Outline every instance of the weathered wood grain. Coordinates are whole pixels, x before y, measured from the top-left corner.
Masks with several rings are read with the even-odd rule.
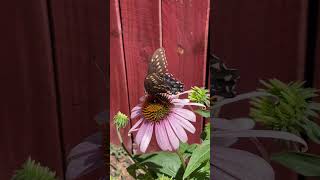
[[[52,61],[52,54],[50,32],[48,21],[47,5],[46,1],[37,0],[33,1],[13,1],[4,2],[1,7],[0,18],[3,25],[0,31],[1,40],[0,45],[1,49],[0,54],[1,61],[0,70],[0,79],[1,83],[0,94],[0,146],[1,150],[0,179],[11,179],[16,169],[19,169],[29,156],[35,160],[57,172],[58,177],[63,177],[61,147],[61,143],[59,137],[59,130],[57,112],[54,76],[54,69]]]
[[[122,31],[120,15],[120,9],[118,0],[112,0],[110,3],[110,50],[111,54],[110,63],[110,87],[111,85],[110,94],[110,119],[112,119],[115,114],[119,111],[126,114],[130,117],[129,104],[129,97],[127,83],[126,71],[123,46]],[[130,127],[130,123],[125,130],[124,128],[121,133],[124,138],[123,139],[127,147],[131,149],[132,144],[131,143],[131,137],[128,137],[128,131]],[[111,143],[119,144],[119,142],[116,134],[116,130],[115,126],[111,120],[110,125],[110,131]]]
[[[79,143],[86,137],[94,132],[98,131],[98,126],[94,120],[94,116],[101,111],[105,111],[109,102],[108,95],[107,86],[109,82],[105,81],[109,79],[106,72],[108,56],[107,52],[109,40],[107,39],[108,33],[107,17],[108,10],[107,1],[89,1],[81,0],[73,1],[53,0],[50,5],[52,21],[52,27],[54,38],[55,59],[57,66],[58,92],[60,101],[59,106],[61,116],[64,145],[65,154],[65,158],[72,148]],[[97,65],[103,69],[104,73],[101,73],[97,67]],[[97,179],[94,175],[91,179]]]
[[[163,45],[166,50],[167,57],[170,71],[185,84],[185,90],[187,90],[194,86],[205,87],[207,44],[210,2],[209,0],[196,1],[194,0],[180,0],[176,1],[168,0],[162,0],[162,14]],[[201,133],[203,122],[201,117],[198,117],[198,121],[194,124],[197,130],[195,134],[190,136],[188,143],[199,142],[199,134]]]
[[[146,75],[147,71],[147,65],[152,54],[154,50],[160,47],[160,39],[159,6],[159,0],[142,0],[136,1],[120,0],[121,17],[123,33],[123,39],[125,60],[127,72],[127,76],[130,108],[131,110],[139,101],[139,97],[144,96],[144,79]],[[149,150],[155,150],[159,148],[153,140],[148,149]],[[132,121],[133,124],[137,121]]]

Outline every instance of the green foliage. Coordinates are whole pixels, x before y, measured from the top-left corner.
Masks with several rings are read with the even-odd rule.
[[[172,176],[171,178],[170,178],[164,175],[163,175],[156,180],[173,180]]]
[[[134,156],[134,159],[138,162],[128,167],[127,169],[130,175],[134,177],[135,179],[139,179],[143,180],[152,178],[155,179],[164,175],[168,177],[178,177],[183,175],[179,174],[182,168],[182,165],[178,155],[176,153],[164,152],[157,152],[155,153],[144,154],[140,155]],[[141,174],[137,173],[138,171],[139,170],[146,170],[148,174]]]
[[[204,140],[210,140],[210,134],[211,130],[210,126],[211,128],[210,123],[207,123],[205,126],[204,130],[201,134],[201,139]]]
[[[114,124],[115,124],[117,128],[123,128],[128,124],[129,120],[127,116],[119,111],[114,117],[113,120],[114,118]]]
[[[188,95],[188,99],[193,102],[200,103],[208,107],[210,106],[210,102],[209,97],[210,99],[209,90],[202,88],[200,88],[196,86],[195,86],[193,87],[192,87],[191,91]]]
[[[51,172],[49,168],[41,166],[40,163],[37,163],[29,157],[28,159],[23,165],[22,169],[16,171],[14,177],[13,175],[12,180],[55,180],[57,179],[55,173],[56,172]]]
[[[209,175],[210,170],[210,166],[209,168],[208,166],[210,159],[210,142],[209,140],[205,140],[202,144],[197,147],[193,152],[187,167],[183,175],[183,179],[186,179],[187,177],[194,178],[198,179],[199,174],[205,174],[203,175],[209,179],[210,173]]]
[[[178,150],[180,154],[182,154],[185,160],[191,157],[192,154],[195,149],[197,148],[198,144],[190,144],[190,145],[186,143],[180,143],[179,150]]]
[[[200,109],[196,109],[198,110],[194,110],[194,112],[200,115],[205,118],[209,118],[210,116],[210,111],[208,110]]]
[[[276,162],[277,162],[290,169],[302,175],[307,176],[315,176],[320,177],[320,156],[315,155],[311,154],[295,152],[285,152],[283,153],[277,154],[272,156],[271,159]]]
[[[257,121],[262,123],[267,126],[275,130],[290,132],[297,135],[307,134],[309,138],[316,142],[319,142],[320,136],[320,127],[312,121],[317,118],[320,110],[320,104],[312,101],[311,98],[318,96],[317,90],[310,88],[303,88],[303,82],[292,82],[287,84],[275,79],[273,79],[268,82],[262,81],[261,82],[267,89],[261,89],[260,91],[269,93],[278,98],[263,97],[253,98],[251,102],[252,107],[250,113],[251,117]],[[312,127],[311,132],[309,129]]]

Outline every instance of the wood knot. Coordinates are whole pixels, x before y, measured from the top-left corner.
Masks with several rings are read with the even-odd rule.
[[[177,52],[179,56],[184,54],[184,48],[180,45],[178,45]]]

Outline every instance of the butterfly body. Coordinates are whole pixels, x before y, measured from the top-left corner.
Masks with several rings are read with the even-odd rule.
[[[149,95],[166,94],[176,94],[183,91],[183,83],[176,79],[175,79],[173,75],[168,72],[167,66],[167,62],[164,49],[162,48],[158,48],[154,53],[152,57],[148,66],[148,72],[146,77],[144,81],[144,86],[146,91]]]

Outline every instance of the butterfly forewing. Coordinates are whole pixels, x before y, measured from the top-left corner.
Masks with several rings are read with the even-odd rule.
[[[148,68],[148,74],[155,73],[161,74],[164,73],[168,72],[167,67],[167,62],[165,54],[165,50],[162,48],[158,48],[154,53],[150,61]]]
[[[148,68],[148,73],[145,79],[144,83],[145,89],[148,94],[154,95],[162,93],[171,94],[176,94],[183,91],[183,83],[174,78],[173,75],[168,72],[167,66],[167,62],[165,54],[165,50],[162,48],[158,48],[154,53],[150,61]]]

